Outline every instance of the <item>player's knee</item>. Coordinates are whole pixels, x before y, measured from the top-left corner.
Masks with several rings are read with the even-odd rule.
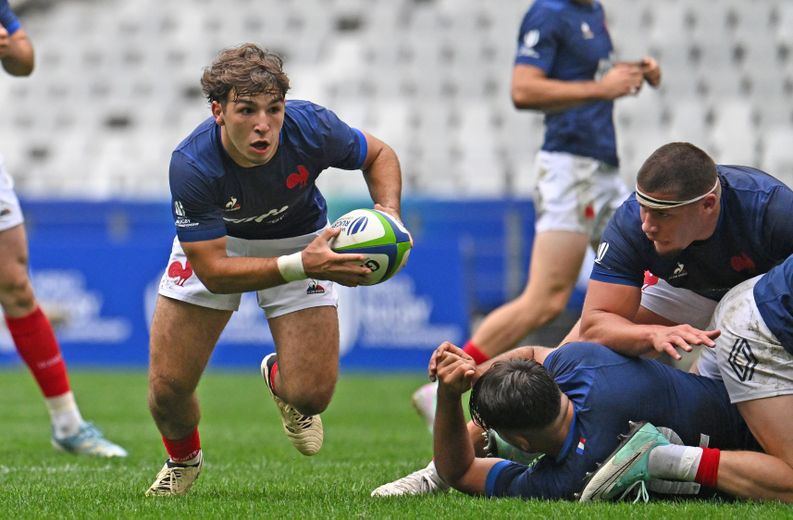
[[[150,377],[149,386],[149,407],[152,414],[156,416],[169,414],[172,409],[180,404],[184,399],[192,394],[192,390],[172,378],[154,375]]]
[[[15,315],[24,310],[32,310],[35,306],[35,297],[29,279],[25,276],[19,276],[0,281],[0,302],[5,310],[12,310]]]

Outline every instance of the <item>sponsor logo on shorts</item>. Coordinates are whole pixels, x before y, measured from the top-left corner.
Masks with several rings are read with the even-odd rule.
[[[309,177],[309,172],[307,168],[302,165],[297,165],[297,173],[292,173],[287,177],[286,184],[287,189],[293,189],[296,187],[300,187],[302,188],[307,186]]]
[[[307,295],[316,294],[324,294],[325,290],[323,286],[319,284],[316,280],[311,279],[311,280],[307,289],[306,292]]]
[[[6,207],[0,209],[0,217],[6,216],[10,214],[11,214],[11,209]]]
[[[186,281],[193,275],[193,271],[188,261],[185,261],[184,267],[180,261],[176,260],[169,265],[167,273],[169,278],[171,278],[177,286],[183,286]]]
[[[733,343],[728,359],[729,364],[732,369],[741,382],[751,381],[758,361],[752,351],[750,343],[746,339],[740,338]]]

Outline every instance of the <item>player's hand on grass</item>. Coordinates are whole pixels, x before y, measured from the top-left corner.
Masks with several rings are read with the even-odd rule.
[[[704,331],[688,325],[687,324],[672,326],[656,326],[651,338],[653,349],[660,353],[666,353],[674,359],[678,361],[682,357],[677,349],[687,352],[692,352],[692,345],[700,345],[708,347],[715,347],[715,340],[720,334],[720,330],[708,330]]]
[[[331,249],[330,241],[341,232],[341,228],[326,228],[302,251],[302,258],[304,271],[308,277],[317,279],[333,281],[346,286],[354,287],[366,282],[367,276],[371,273],[370,269],[362,264],[365,259],[364,255],[347,253],[337,253]]]

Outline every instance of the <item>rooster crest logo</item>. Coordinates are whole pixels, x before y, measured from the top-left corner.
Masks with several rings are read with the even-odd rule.
[[[238,203],[238,199],[231,195],[229,200],[225,205],[225,210],[228,211],[236,211],[240,209],[241,207]]]

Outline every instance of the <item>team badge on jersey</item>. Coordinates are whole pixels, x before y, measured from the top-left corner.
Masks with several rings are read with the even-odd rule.
[[[576,448],[576,453],[580,455],[583,455],[585,450],[586,439],[584,437],[580,437],[578,444]]]

